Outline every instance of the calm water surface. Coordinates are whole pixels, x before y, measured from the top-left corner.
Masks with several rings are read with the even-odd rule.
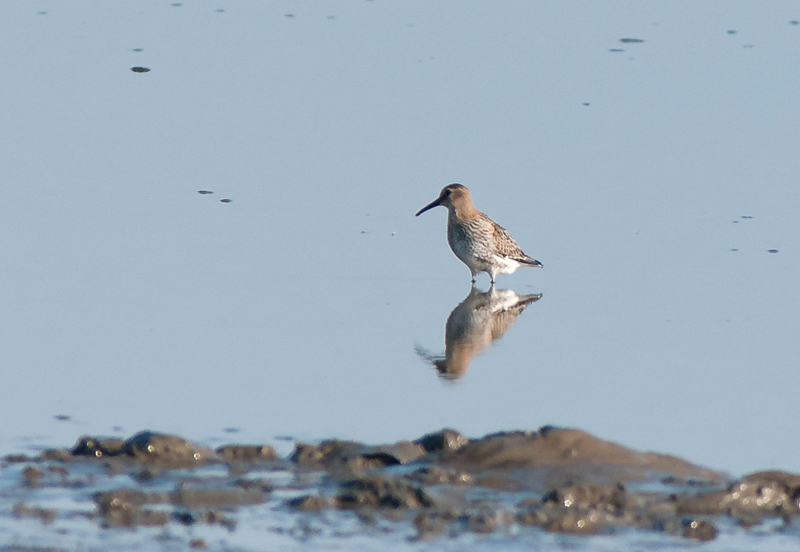
[[[799,316],[797,101],[800,30],[795,3],[728,3],[724,15],[710,5],[621,2],[601,9],[530,2],[465,7],[458,3],[215,4],[64,2],[54,5],[9,4],[0,18],[0,46],[11,55],[3,70],[4,121],[0,144],[5,183],[0,207],[4,268],[0,273],[0,330],[3,336],[0,411],[8,422],[0,432],[0,451],[70,445],[80,433],[129,434],[147,427],[206,442],[338,437],[387,443],[450,425],[469,435],[551,424],[578,427],[628,446],[663,451],[734,474],[772,467],[800,471],[795,415]],[[448,251],[443,208],[416,219],[413,214],[451,181],[470,186],[477,206],[505,227],[545,267],[498,278],[504,298],[542,296],[516,313],[511,301],[502,320],[466,304],[492,301],[484,274],[471,296],[468,270]]]

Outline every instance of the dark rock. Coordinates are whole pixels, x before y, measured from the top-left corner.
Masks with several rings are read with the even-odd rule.
[[[104,525],[111,527],[159,526],[167,524],[168,517],[165,512],[144,509],[140,506],[145,504],[160,503],[164,502],[164,496],[157,493],[151,493],[130,489],[95,493],[94,498],[98,511],[104,519]]]
[[[112,456],[116,456],[122,453],[126,442],[122,439],[116,438],[91,437],[85,435],[80,437],[70,453],[76,456],[91,456],[95,457]]]
[[[413,540],[428,540],[443,533],[449,524],[455,520],[455,516],[449,512],[444,512],[433,510],[424,510],[414,518],[413,524],[417,532]]]
[[[490,534],[496,531],[499,524],[499,513],[492,511],[482,511],[466,515],[466,524],[468,529],[472,532],[482,534]]]
[[[334,503],[331,499],[324,497],[310,495],[303,496],[291,499],[286,502],[287,507],[296,510],[304,512],[316,512],[333,507]]]
[[[690,539],[703,542],[715,539],[718,534],[718,531],[714,525],[714,524],[708,521],[691,519],[691,520],[683,520],[683,536]]]
[[[440,485],[444,484],[451,485],[470,485],[474,480],[470,474],[450,468],[445,468],[438,466],[426,466],[418,469],[406,476],[409,480],[428,485]]]
[[[596,511],[587,511],[583,512],[569,512],[560,516],[552,518],[545,522],[543,526],[546,531],[550,532],[580,535],[591,535],[599,533],[605,525],[604,520],[605,516],[601,513]]]
[[[542,499],[543,504],[549,502],[568,508],[591,510],[599,510],[619,515],[626,507],[626,495],[623,484],[611,485],[600,485],[589,483],[578,485],[572,485],[553,490],[546,494]]]
[[[279,457],[276,451],[271,445],[225,445],[216,449],[216,452],[223,461],[228,462],[263,462],[276,460]]]
[[[357,453],[367,459],[382,459],[382,463],[386,466],[390,465],[405,464],[412,462],[420,458],[426,454],[426,450],[418,443],[409,441],[402,441],[397,443],[366,448]]]
[[[339,508],[360,508],[364,507],[375,508],[381,507],[385,508],[416,509],[434,506],[434,502],[423,489],[408,482],[401,478],[394,478],[386,476],[369,476],[347,481],[341,484],[338,500]]]
[[[22,474],[24,485],[29,486],[37,486],[42,478],[45,476],[42,470],[35,466],[30,465],[23,469]]]
[[[163,468],[179,468],[190,467],[202,464],[215,457],[214,452],[208,448],[197,445],[178,436],[147,431],[143,431],[129,438],[124,445],[124,452],[138,461],[143,462],[154,463]]]
[[[315,445],[314,444],[296,443],[294,451],[290,457],[290,461],[302,466],[307,467],[318,468],[329,465],[334,462],[342,463],[345,453],[351,453],[363,447],[360,443],[351,441],[327,440]]]
[[[22,503],[16,503],[12,509],[12,514],[16,517],[31,517],[38,518],[42,524],[49,525],[53,523],[57,512],[55,509],[50,509],[35,507],[29,507]]]
[[[735,517],[746,519],[766,515],[781,516],[798,514],[798,498],[800,494],[800,476],[786,472],[768,471],[751,474],[729,485],[726,490],[716,490],[693,496],[680,496],[675,498],[677,513],[683,515],[716,515],[728,513]]]
[[[456,451],[469,442],[467,438],[456,430],[447,428],[436,432],[427,434],[414,442],[423,447],[426,452],[437,452],[443,450]]]
[[[44,461],[51,461],[68,462],[73,460],[72,454],[70,450],[64,449],[46,449],[40,453],[39,458]]]

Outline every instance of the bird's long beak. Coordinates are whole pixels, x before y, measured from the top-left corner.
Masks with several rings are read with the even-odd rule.
[[[418,216],[428,210],[441,205],[441,198],[438,198],[432,202],[418,211],[415,216]]]

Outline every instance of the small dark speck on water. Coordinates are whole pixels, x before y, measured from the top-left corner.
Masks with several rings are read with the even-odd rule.
[[[220,200],[220,202],[225,203],[231,203],[232,201],[233,200],[228,198],[224,198]]]
[[[581,104],[584,106],[589,106],[590,104],[589,102],[585,102]]]
[[[216,13],[224,13],[225,11],[225,10],[220,8],[215,10]]]
[[[747,215],[742,215],[741,218],[744,219],[751,219],[755,217],[748,215]]]
[[[752,48],[755,46],[752,44],[746,44],[748,45],[743,45],[742,48]]]
[[[70,419],[71,417],[68,415],[58,414],[60,415],[54,415],[54,419],[61,421],[65,421]]]
[[[728,31],[727,29],[727,34],[732,35],[736,34],[737,32],[737,30],[733,29],[729,29]]]
[[[37,12],[37,15],[45,15],[49,12],[45,11],[41,11]]]
[[[732,223],[737,224],[741,221],[738,220],[733,220]]]
[[[771,253],[777,253],[780,251],[776,249],[769,249],[768,252]]]
[[[367,234],[367,231],[362,230],[360,233],[363,234]]]
[[[182,5],[182,3],[179,3],[175,2],[177,3],[172,3],[171,6],[174,7],[181,7]]]
[[[626,51],[624,49],[612,48],[608,50],[611,52],[618,53]]]
[[[734,252],[738,252],[740,250],[737,248],[731,248],[730,251]]]
[[[237,433],[241,431],[240,428],[232,427],[228,427],[223,429],[223,431],[227,433]]]
[[[133,48],[132,51],[137,52],[142,52],[143,50],[143,48]]]
[[[622,43],[643,43],[644,41],[643,39],[633,38],[622,38],[618,40]]]
[[[202,195],[208,194],[212,194],[215,192],[208,190],[198,190],[197,193],[200,194],[204,194]]]
[[[800,21],[796,20],[791,20],[789,23],[792,25],[800,25]]]
[[[137,73],[145,73],[150,71],[150,69],[146,67],[136,66],[135,67],[131,67],[130,71]]]
[[[291,13],[284,14],[284,17],[289,18],[294,18],[295,16],[296,15],[292,13]]]
[[[333,20],[337,18],[337,16],[333,15],[328,15],[327,18],[329,20]]]

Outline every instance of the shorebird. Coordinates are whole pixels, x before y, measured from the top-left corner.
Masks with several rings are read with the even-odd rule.
[[[461,184],[451,184],[443,188],[438,198],[418,211],[415,216],[440,205],[448,208],[447,236],[450,247],[454,253],[471,271],[473,284],[478,273],[485,272],[489,275],[493,285],[497,274],[511,274],[520,266],[543,267],[540,262],[524,253],[507,231],[474,206],[469,190]]]

